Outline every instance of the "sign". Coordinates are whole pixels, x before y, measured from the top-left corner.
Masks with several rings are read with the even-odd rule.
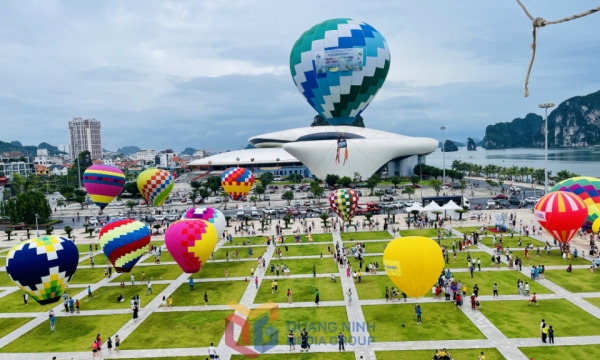
[[[331,73],[345,71],[362,71],[363,61],[364,49],[360,48],[350,48],[348,49],[343,49],[327,50],[319,52],[315,52],[315,65],[317,74]]]
[[[0,176],[0,185],[4,185],[8,183],[8,180],[6,176]]]

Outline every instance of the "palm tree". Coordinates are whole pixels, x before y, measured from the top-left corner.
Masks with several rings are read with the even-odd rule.
[[[323,226],[327,232],[328,222],[329,215],[325,212],[320,215],[320,218],[323,222]],[[287,228],[287,225],[286,226]]]
[[[71,233],[73,230],[74,229],[69,226],[65,226],[64,229],[65,233],[66,233],[68,238],[72,237],[71,236]]]

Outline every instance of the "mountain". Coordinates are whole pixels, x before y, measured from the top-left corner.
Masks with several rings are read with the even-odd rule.
[[[196,151],[196,149],[188,147],[186,148],[179,154],[184,155],[193,155]]]
[[[548,144],[549,148],[600,145],[600,91],[584,96],[575,96],[563,102],[548,115]],[[482,146],[487,149],[499,149],[519,147],[544,147],[544,121],[541,115],[529,113],[524,119],[518,118],[511,121],[487,126]]]
[[[139,147],[135,146],[126,146],[118,149],[117,152],[125,155],[132,155],[136,153],[137,151],[141,150]]]
[[[31,145],[27,146],[23,146],[21,142],[17,141],[12,141],[9,143],[0,141],[0,152],[15,152],[17,151],[23,153],[24,156],[35,156],[37,149],[47,149],[49,154],[49,155],[53,155],[66,154],[63,152],[59,151],[57,147],[44,142],[40,143],[39,146],[33,146]]]
[[[460,142],[456,141],[448,140],[446,140],[446,144],[449,141],[452,143],[453,143],[454,147],[465,147],[465,144]],[[438,148],[442,148],[442,142],[438,142]],[[454,150],[448,150],[451,151],[456,151]]]
[[[476,151],[477,145],[475,140],[469,137],[467,140],[467,150],[470,151]]]
[[[43,142],[38,145],[38,149],[47,149],[50,156],[51,155],[61,154],[65,154],[67,153],[58,150],[58,147],[51,145],[45,142]]]
[[[458,146],[457,148],[456,142],[450,140],[446,140],[444,144],[443,152],[451,152],[458,151]]]

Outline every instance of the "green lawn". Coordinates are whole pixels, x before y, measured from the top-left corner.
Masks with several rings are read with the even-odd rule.
[[[142,278],[142,272],[146,272],[146,280],[174,280],[180,276],[183,272],[178,265],[151,265],[145,266],[134,267],[130,273],[124,273],[119,276],[114,278],[111,282],[120,282],[122,281],[126,284],[131,284],[131,280],[130,278],[131,274],[134,274],[136,284],[140,283]]]
[[[224,245],[225,246],[239,246],[248,245],[266,245],[267,239],[267,235],[263,235],[265,236],[260,236],[238,237],[233,237],[232,242],[227,241]]]
[[[477,284],[480,290],[479,295],[493,295],[493,284],[497,282],[499,295],[518,295],[517,280],[520,279],[525,282],[528,282],[530,286],[530,293],[536,292],[538,294],[548,294],[553,292],[542,285],[535,281],[531,281],[531,279],[516,271],[505,270],[507,271],[479,272],[475,270],[474,278],[471,278],[469,273],[454,273],[454,276],[457,281],[459,280],[468,287],[468,295],[470,296],[474,285]]]
[[[324,257],[329,257],[328,246],[330,246],[331,250],[335,252],[335,247],[332,243],[331,245],[314,243],[310,243],[303,245],[296,245],[288,246],[288,250],[286,251],[284,246],[279,246],[282,251],[282,256],[298,256],[319,255],[323,254]]]
[[[354,352],[351,352],[347,352],[331,353],[296,353],[286,354],[285,358],[289,360],[320,360],[324,358],[324,357],[328,360],[354,360],[355,358]],[[256,359],[263,360],[280,360],[283,356],[279,354],[263,354],[256,357]],[[232,355],[231,360],[245,360],[249,358],[244,355]],[[301,349],[298,346],[297,349]]]
[[[565,270],[546,270],[546,279],[562,287],[571,292],[595,292],[599,291],[600,279],[600,272],[596,271],[592,273],[587,269],[575,269],[570,273],[567,272],[565,266]]]
[[[48,311],[58,305],[62,303],[62,298],[55,303],[43,305],[38,304],[30,295],[29,298],[29,304],[25,306],[23,299],[23,292],[19,290],[10,294],[0,298],[0,307],[3,313],[26,312],[44,312]],[[81,291],[79,289],[74,291],[74,293]]]
[[[591,265],[591,262],[580,257],[576,259],[573,258],[565,260],[562,259],[559,249],[554,249],[550,251],[550,256],[547,256],[545,251],[540,247],[540,255],[538,258],[536,255],[536,249],[529,251],[529,259],[524,258],[524,250],[517,250],[512,252],[515,257],[520,257],[523,261],[523,266],[543,265],[547,266],[552,265],[564,265],[566,270],[567,264],[578,265]]]
[[[175,261],[170,253],[166,250],[162,250],[160,258],[161,263],[168,262],[173,262]],[[156,253],[152,253],[154,254],[150,254],[149,258],[148,258],[142,262],[144,263],[154,263],[156,255]]]
[[[585,298],[584,300],[600,308],[600,298]]]
[[[405,360],[430,360],[435,353],[435,350],[415,350],[411,351],[376,351],[377,360],[396,360],[400,359]],[[483,352],[486,360],[503,360],[506,358],[495,348],[486,348],[482,349],[450,349],[448,350],[454,359],[461,360],[477,360],[480,353]],[[547,358],[543,357],[544,360]]]
[[[315,290],[318,289],[320,294],[320,301],[329,301],[344,300],[344,296],[339,278],[336,283],[332,283],[329,278],[307,278],[303,279],[281,278],[277,280],[278,290],[278,294],[271,294],[271,280],[265,279],[261,284],[254,303],[265,303],[269,301],[280,303],[287,303],[287,288],[291,289],[292,293],[293,302],[314,302],[315,298]]]
[[[283,258],[282,260],[278,260],[272,259],[271,264],[279,265],[280,267],[284,264],[290,268],[290,275],[305,274],[312,274],[313,270],[313,264],[317,265],[316,266],[316,273],[325,274],[338,273],[338,267],[335,262],[331,258],[303,259],[289,259]],[[248,269],[249,272],[249,266]]]
[[[422,323],[417,326],[414,305],[412,304],[394,304],[361,306],[367,323],[376,323],[376,330],[369,332],[377,342],[396,341],[448,340],[485,339],[485,337],[467,317],[460,311],[454,311],[452,303],[423,303],[422,308]],[[405,327],[400,326],[404,323]]]
[[[341,234],[341,239],[344,241],[351,241],[372,240],[389,240],[393,239],[392,235],[385,231],[379,231],[359,232],[355,232],[351,231],[347,232]]]
[[[32,318],[0,318],[0,338],[1,338],[7,335],[13,331],[24,325],[28,322],[32,320]]]
[[[467,226],[463,227],[457,226],[452,226],[453,229],[463,234],[467,234],[467,235],[471,233],[471,231],[475,231],[480,232],[481,226]],[[487,233],[489,236],[493,235],[493,232],[492,232],[488,230]],[[508,234],[506,233],[500,233],[503,234]],[[482,234],[485,235],[485,232]]]
[[[385,288],[388,287],[391,293],[391,288],[396,286],[389,278],[387,275],[366,275],[368,276],[363,276],[360,284],[357,283],[355,284],[359,299],[364,300],[385,299]],[[431,293],[429,291],[426,295],[427,297],[431,297]]]
[[[257,265],[257,261],[231,261],[229,262],[220,263],[212,262],[208,262],[195,277],[195,279],[197,275],[200,278],[224,278],[226,268],[229,272],[229,277],[250,277],[251,272],[250,271],[252,265],[256,269]]]
[[[437,239],[439,229],[431,228],[426,229],[406,230],[400,230],[400,234],[402,237],[413,236],[421,236],[431,238],[435,238]]]
[[[101,287],[93,292],[93,298],[88,298],[87,296],[80,300],[80,307],[81,311],[88,310],[125,309],[130,308],[130,299],[136,295],[140,295],[140,300],[143,308],[168,286],[165,284],[152,284],[152,294],[146,296],[147,286],[142,284],[133,286],[129,284],[124,287],[109,286]],[[115,301],[119,295],[123,295],[126,300],[122,303]]]
[[[454,259],[454,254],[450,248],[448,255],[448,263],[444,265],[448,270],[448,268],[453,269],[462,268],[467,269],[468,265],[467,258],[470,253],[471,258],[480,259],[482,268],[489,268],[491,264],[491,255],[484,252],[478,251],[463,251],[461,252],[457,251],[456,262]],[[500,264],[501,268],[507,267],[507,265],[501,262]],[[477,264],[476,267],[477,270]]]
[[[336,345],[337,343],[337,336],[341,330],[347,339],[350,339],[350,328],[345,307],[315,307],[306,308],[284,309],[279,308],[276,320],[269,321],[268,325],[278,330],[278,344],[287,344],[287,335],[291,329],[298,338],[300,333],[304,327],[308,331],[310,336],[318,343],[325,343],[330,344],[333,336]],[[249,317],[259,317],[266,310],[252,310]],[[254,334],[251,331],[250,341],[253,345]]]
[[[111,336],[127,322],[133,316],[129,315],[108,315],[104,316],[86,316],[58,317],[56,320],[56,330],[54,334],[50,331],[49,321],[44,322],[12,342],[1,348],[0,352],[58,352],[81,351],[88,351],[97,334],[101,334],[104,341]]]
[[[69,283],[72,284],[93,284],[101,280],[105,277],[104,274],[104,270],[101,266],[93,269],[91,268],[77,269],[75,273],[71,279]]]
[[[545,319],[548,325],[552,325],[556,332],[555,336],[583,336],[600,334],[600,320],[564,299],[556,300],[539,300],[539,307],[533,306],[528,306],[528,302],[525,297],[522,301],[487,302],[482,304],[481,311],[491,322],[509,338],[531,338],[540,337],[539,328],[541,319]],[[573,319],[586,319],[583,321],[573,321]]]
[[[0,257],[0,267],[3,266],[7,265],[6,264],[6,257]]]
[[[0,272],[0,286],[16,286],[14,282],[11,279],[6,272]]]
[[[88,244],[80,244],[76,245],[80,255],[89,255],[90,250],[89,249],[89,244],[90,246],[89,242]],[[97,242],[90,244],[92,245],[92,251],[96,252],[101,250],[101,248]],[[96,245],[98,245],[98,247],[96,250]]]
[[[522,242],[521,248],[525,247],[526,244],[531,243],[535,246],[540,246],[540,250],[542,253],[545,243],[537,240],[533,238],[525,236],[521,236],[515,235],[512,239],[508,236],[503,236],[503,240],[502,243],[504,248],[508,247],[509,248],[518,248],[518,239],[520,238]],[[493,237],[485,237],[482,241],[484,245],[489,247],[493,247]],[[497,245],[499,242],[500,237],[497,237]]]
[[[535,347],[524,347],[518,348],[529,358],[548,360],[581,359],[591,359],[600,354],[600,345],[585,345],[569,346],[560,344],[560,340],[556,339],[557,336],[570,336],[565,333],[563,334],[561,330],[557,329],[553,326],[553,330],[555,331],[555,341],[558,341],[559,346],[553,346],[550,351],[547,346]],[[596,356],[592,356],[592,354],[596,354]]]
[[[121,349],[183,348],[202,347],[207,347],[212,343],[218,344],[225,330],[225,318],[233,313],[233,311],[213,311],[191,312],[174,312],[167,310],[161,311],[152,314],[128,337],[122,343]]]
[[[227,304],[233,301],[239,302],[248,286],[248,283],[241,281],[224,281],[222,282],[195,282],[193,291],[191,291],[188,283],[181,285],[172,295],[173,301],[177,303],[177,306],[190,306],[205,305],[203,296],[205,291],[208,293],[209,305],[222,305]]]
[[[226,253],[229,252],[229,258],[230,260],[234,259],[236,250],[238,251],[238,255],[240,259],[245,259],[249,258],[248,253],[250,249],[252,252],[251,258],[257,259],[258,257],[263,255],[268,248],[265,246],[256,246],[250,247],[246,246],[244,247],[233,247],[221,248],[215,252],[215,260],[226,260]]]

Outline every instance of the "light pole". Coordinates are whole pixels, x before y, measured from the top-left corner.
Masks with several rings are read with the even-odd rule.
[[[445,183],[445,133],[446,127],[444,126],[443,125],[440,129],[442,132],[443,141],[442,142],[443,164],[443,180]]]
[[[556,105],[553,103],[545,103],[539,105],[540,108],[545,109],[544,131],[545,135],[545,151],[544,155],[545,161],[544,176],[545,174],[544,187],[544,193],[546,194],[548,190],[548,174],[547,167],[548,145],[548,108],[552,108]]]
[[[38,238],[39,236],[38,220],[38,215],[36,212],[35,216],[36,222],[36,232]]]
[[[77,158],[78,173],[79,185],[79,189],[81,189],[81,177],[80,170],[79,159],[79,155]]]

